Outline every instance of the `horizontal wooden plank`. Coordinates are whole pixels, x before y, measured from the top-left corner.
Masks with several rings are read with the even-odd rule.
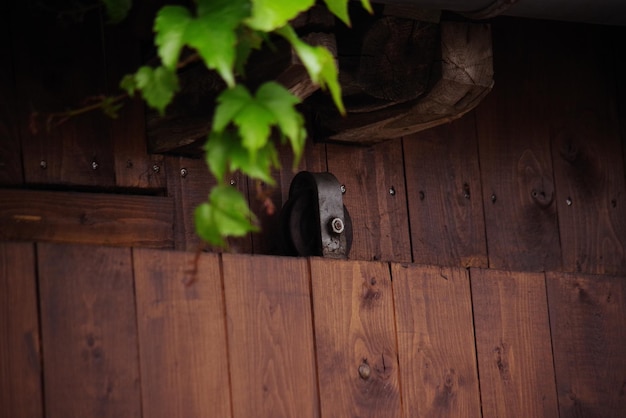
[[[173,199],[162,197],[85,193],[0,189],[0,239],[11,240],[29,240],[89,244],[154,247],[165,248],[173,246]]]

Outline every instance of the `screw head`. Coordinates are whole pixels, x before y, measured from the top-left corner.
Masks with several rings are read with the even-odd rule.
[[[392,185],[389,189],[389,193],[391,196],[395,196],[396,192],[395,188]]]
[[[152,167],[153,172],[155,173],[159,173],[160,171],[160,166],[156,164],[155,163]]]
[[[40,163],[40,168],[45,169],[47,168],[47,161],[43,160],[41,160]]]
[[[346,186],[342,184],[340,187],[341,193],[344,194],[346,193]]]
[[[492,193],[491,198],[492,203],[495,203],[497,199],[497,197],[494,193],[493,195]]]
[[[237,183],[235,179],[230,179],[229,183],[231,186],[235,186]]]
[[[571,198],[569,197],[567,197],[566,202],[567,206],[572,206],[573,202]]]
[[[345,227],[343,220],[339,218],[335,218],[331,220],[331,228],[333,232],[337,234],[341,234],[344,231]]]
[[[99,165],[96,160],[92,161],[91,166],[91,167],[93,170],[97,170],[99,166]]]
[[[370,379],[369,378],[371,374],[371,369],[369,365],[365,362],[363,362],[358,368],[359,376],[364,380]]]
[[[186,168],[182,168],[181,167],[180,172],[181,177],[185,178],[188,174],[188,170]]]

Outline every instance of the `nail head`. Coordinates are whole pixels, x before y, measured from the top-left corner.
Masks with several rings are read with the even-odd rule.
[[[185,178],[188,174],[188,170],[186,168],[182,168],[181,167],[180,172],[181,177]]]

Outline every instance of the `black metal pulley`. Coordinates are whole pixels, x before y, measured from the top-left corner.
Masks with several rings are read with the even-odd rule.
[[[316,173],[303,171],[297,174],[290,185],[289,198],[283,207],[280,216],[282,249],[285,255],[296,256],[320,256],[332,258],[347,258],[352,242],[352,223],[348,212],[343,203],[342,188],[336,178],[330,172]]]

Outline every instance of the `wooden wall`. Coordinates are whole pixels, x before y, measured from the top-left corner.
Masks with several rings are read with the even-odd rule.
[[[567,273],[536,273],[390,263],[203,253],[196,261],[189,252],[55,244],[9,243],[0,243],[0,333],[7,338],[0,339],[0,418],[39,417],[349,417],[622,417],[625,410],[626,282],[623,277]]]
[[[354,222],[354,242],[350,258],[356,260],[379,260],[527,271],[555,271],[612,274],[626,274],[626,194],[624,160],[626,117],[623,52],[626,45],[626,32],[620,28],[513,19],[496,19],[493,23],[495,88],[475,111],[450,124],[371,147],[360,147],[310,142],[300,168],[315,171],[330,170],[346,187],[345,202]],[[97,113],[74,118],[47,132],[44,125],[33,130],[32,113],[62,109],[99,92],[114,90],[114,81],[136,64],[138,43],[116,41],[123,30],[105,26],[104,43],[90,52],[101,60],[95,75],[90,58],[42,53],[59,44],[80,49],[94,35],[81,26],[68,26],[66,33],[51,33],[43,44],[29,33],[29,26],[39,22],[14,20],[0,39],[13,54],[13,60],[0,62],[0,186],[0,238],[196,250],[200,244],[194,232],[192,209],[206,197],[212,181],[202,159],[147,154],[142,104],[129,101],[120,118],[112,121]],[[277,254],[277,214],[264,213],[262,200],[268,195],[278,209],[284,203],[293,174],[287,151],[282,158],[285,168],[276,173],[278,184],[275,190],[236,175],[232,180],[259,213],[264,232],[231,242],[231,252]]]

